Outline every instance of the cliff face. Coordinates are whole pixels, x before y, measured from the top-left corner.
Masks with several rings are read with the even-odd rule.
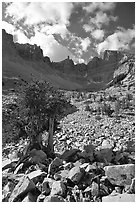
[[[86,65],[85,63],[75,65],[72,60],[68,58],[60,62],[51,62],[49,57],[44,57],[42,49],[36,45],[23,44],[13,43],[13,35],[7,34],[4,29],[2,32],[2,46],[3,68],[2,66],[3,72],[3,78],[8,76],[13,77],[18,77],[19,75],[23,78],[28,81],[33,77],[40,79],[44,79],[50,82],[52,85],[60,88],[69,90],[82,89],[94,91],[96,90],[104,89],[108,83],[114,79],[117,74],[118,67],[128,59],[127,54],[121,52],[115,51],[106,50],[104,53],[103,58],[95,57]],[[125,73],[126,68],[123,68]]]
[[[23,44],[15,43],[16,49],[21,57],[27,60],[42,60],[43,58],[43,52],[41,48],[34,44],[35,45],[31,45],[27,43],[28,44]]]
[[[123,54],[119,51],[117,51],[105,50],[103,57],[103,60],[113,62],[117,62],[118,63],[121,59],[123,56]]]
[[[7,34],[5,30],[2,29],[2,54],[3,56],[8,54],[12,55],[16,54],[15,44],[14,44],[13,40],[13,36],[11,34]]]

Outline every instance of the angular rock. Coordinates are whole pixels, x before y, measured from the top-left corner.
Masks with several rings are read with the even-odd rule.
[[[62,170],[60,171],[56,173],[55,172],[54,179],[56,180],[60,180],[64,178],[67,178],[68,176],[69,170]]]
[[[41,194],[37,197],[37,201],[35,202],[44,202],[45,197],[47,197],[43,194]]]
[[[11,195],[9,199],[9,202],[15,202],[19,200],[17,199],[19,199],[29,192],[36,189],[36,187],[34,183],[26,176],[24,176],[15,187],[14,190],[13,190]]]
[[[108,149],[106,148],[110,149],[114,147],[114,145],[112,141],[108,140],[103,140],[102,145],[103,150],[104,149]]]
[[[102,202],[135,202],[135,194],[118,194],[116,195],[111,195],[103,197],[102,198]]]
[[[15,186],[16,185],[12,182],[8,182],[4,187],[2,191],[2,201],[4,202],[8,202],[8,200]]]
[[[77,167],[74,167],[69,171],[68,178],[73,182],[76,184],[79,183],[79,182],[84,174],[84,170],[79,167],[75,166]]]
[[[4,159],[6,160],[2,161],[2,171],[6,169],[14,167],[16,163],[18,160],[11,161],[10,159]]]
[[[134,179],[133,177],[132,182],[130,186],[130,192],[135,193],[135,177]]]
[[[59,167],[63,165],[63,163],[61,159],[57,157],[50,163],[48,170],[48,174],[53,175],[59,170]]]
[[[135,165],[133,164],[124,164],[126,165],[122,165],[106,166],[104,167],[105,173],[105,174],[110,182],[111,183],[114,185],[124,186],[129,185],[131,185],[132,181],[132,180],[135,176]]]
[[[55,181],[52,185],[51,194],[49,195],[53,195],[51,196],[56,195],[64,196],[66,193],[66,188],[65,184],[61,181]]]
[[[80,169],[81,168],[85,169],[89,164],[90,163],[84,163],[80,165]]]
[[[112,149],[106,148],[107,149],[104,148],[102,149],[101,149],[95,152],[95,159],[99,162],[110,163],[112,160],[114,155]]]
[[[45,192],[45,190],[48,194],[49,190],[50,192],[52,188],[52,184],[54,183],[54,180],[50,178],[44,178],[44,180],[42,184],[42,192]]]
[[[32,194],[33,193],[29,192],[26,197],[21,201],[24,202],[36,202],[37,200],[37,196]]]
[[[64,169],[65,170],[69,170],[73,167],[74,167],[73,163],[72,162],[68,162],[70,163],[67,163],[63,165]]]
[[[65,200],[60,196],[56,195],[50,196],[52,195],[48,196],[44,199],[44,202],[65,202]]]
[[[83,151],[78,153],[78,157],[81,158],[85,158],[83,159],[90,161],[88,162],[92,162],[94,160],[94,156],[92,151],[90,152],[86,152],[84,149]]]
[[[77,152],[81,151],[77,149],[72,149],[70,150],[65,150],[65,152],[61,155],[61,159],[66,160],[64,161],[71,162],[72,161],[73,162],[74,161],[74,157],[77,153]]]
[[[49,194],[51,191],[51,189],[48,182],[44,182],[42,185],[42,191],[41,189],[42,193],[42,194],[46,195],[50,195]]]
[[[46,177],[47,174],[46,173],[41,171],[42,170],[37,170],[35,171],[30,172],[32,173],[27,174],[28,178],[32,180],[35,184],[37,183],[39,178],[41,177],[45,178],[43,177]]]
[[[17,167],[14,172],[14,174],[17,174],[22,168],[24,164],[22,163],[18,166]]]

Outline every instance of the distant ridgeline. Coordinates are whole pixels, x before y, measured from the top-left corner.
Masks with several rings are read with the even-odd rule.
[[[9,34],[7,34],[5,30],[2,30],[2,45],[3,57],[8,55],[8,54],[12,56],[13,54],[17,56],[17,55],[27,62],[28,61],[32,61],[38,63],[38,62],[42,62],[42,66],[48,67],[48,70],[61,77],[65,80],[73,81],[73,82],[78,84],[78,88],[81,87],[87,89],[97,89],[105,88],[106,84],[113,80],[113,76],[114,72],[117,68],[119,66],[119,62],[128,58],[128,54],[124,52],[117,51],[107,50],[103,53],[102,54],[100,58],[99,57],[95,57],[90,61],[89,61],[87,65],[83,63],[79,64],[74,64],[73,60],[68,57],[66,59],[59,62],[51,62],[50,58],[47,56],[43,57],[43,52],[40,46],[35,45],[25,44],[14,43],[13,40],[13,36]],[[45,70],[45,75],[47,74],[46,71],[46,67]]]

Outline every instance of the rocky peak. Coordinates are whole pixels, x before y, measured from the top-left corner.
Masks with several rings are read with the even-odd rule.
[[[12,55],[17,51],[13,50],[15,49],[15,45],[13,41],[13,36],[10,34],[6,33],[6,32],[3,28],[2,31],[2,52],[3,56],[8,54],[8,52],[11,56]]]
[[[2,39],[4,43],[7,42],[11,42],[9,43],[13,44],[13,36],[10,34],[6,33],[6,32],[3,28],[2,30],[2,38],[4,39]]]
[[[69,73],[71,69],[72,71],[74,67],[74,63],[72,59],[69,59],[69,56],[68,58],[62,61],[58,62],[54,62],[52,63],[52,67],[53,67],[58,70],[62,70],[60,71],[67,73],[68,71]]]

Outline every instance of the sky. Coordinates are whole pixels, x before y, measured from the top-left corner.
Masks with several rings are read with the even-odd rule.
[[[135,2],[53,2],[21,2],[2,2],[2,28],[6,30],[6,32],[13,35],[14,42],[23,43],[36,44],[42,48],[44,56],[50,57],[51,61],[61,61],[69,56],[75,63],[88,63],[93,57],[102,55],[105,50],[120,50],[134,53],[135,47]]]

